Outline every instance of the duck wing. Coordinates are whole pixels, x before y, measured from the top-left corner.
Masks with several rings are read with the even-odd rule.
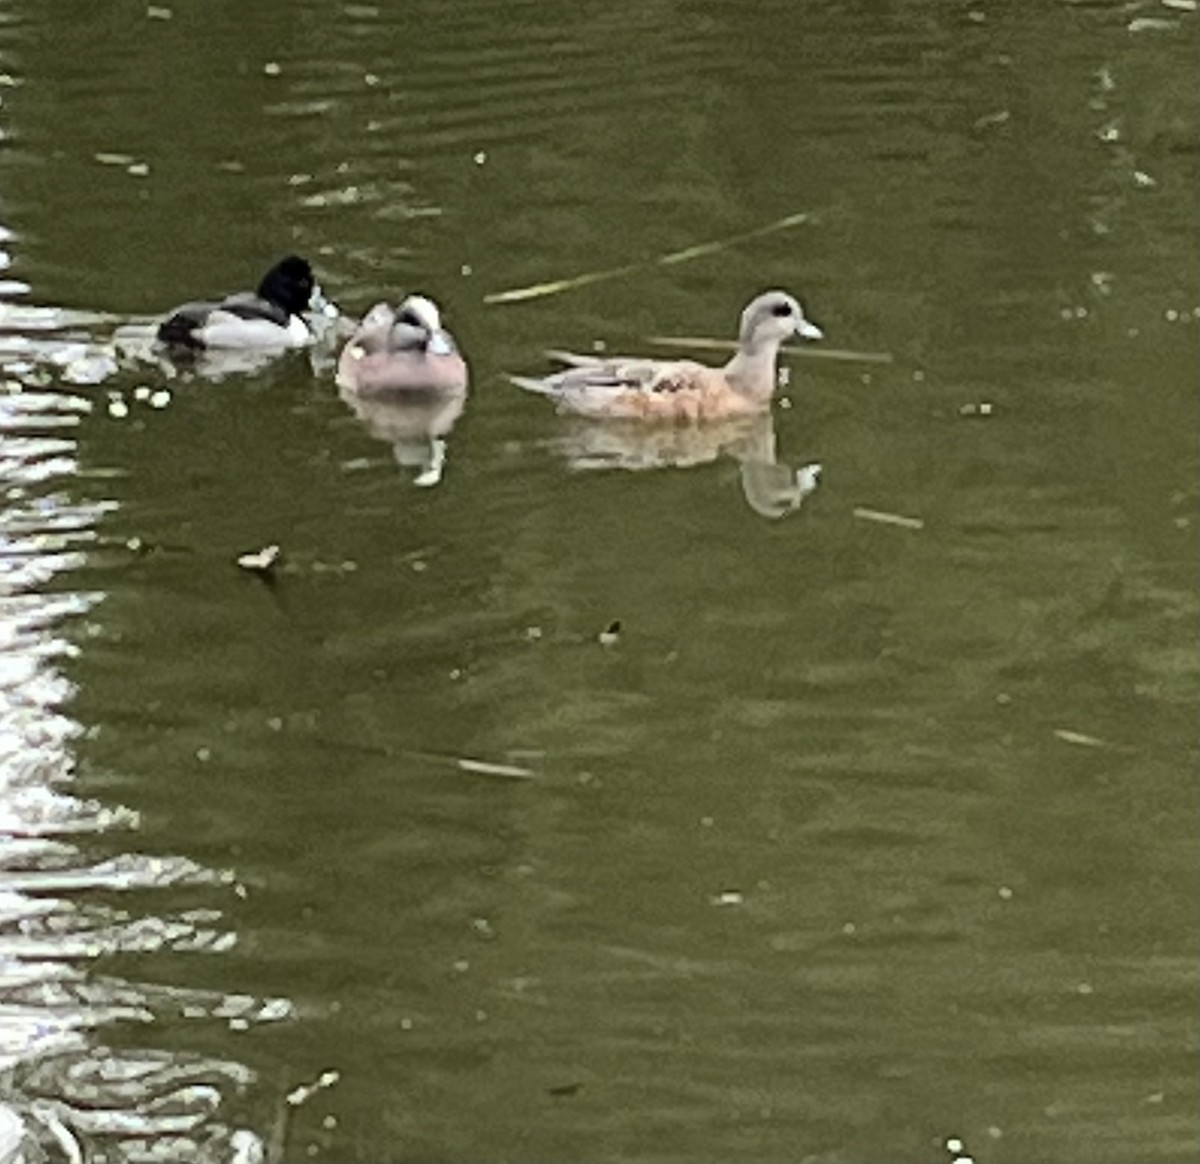
[[[169,345],[196,348],[215,346],[245,347],[279,342],[279,328],[288,329],[289,315],[280,307],[250,292],[232,294],[221,301],[192,301],[178,306],[157,328],[157,339]]]
[[[637,358],[617,358],[578,364],[539,380],[540,391],[556,394],[585,390],[602,391],[674,392],[698,382],[709,369],[690,361],[666,361]]]
[[[216,306],[217,310],[240,319],[251,321],[265,321],[286,328],[290,319],[289,313],[282,307],[251,292],[239,292],[226,297]]]
[[[615,358],[576,365],[543,378],[509,377],[518,386],[556,399],[563,410],[589,416],[637,417],[674,414],[677,401],[702,394],[713,371],[692,361],[665,361],[636,358]]]
[[[178,306],[157,328],[157,338],[165,343],[186,346],[203,346],[196,334],[218,304],[210,301],[194,301]]]

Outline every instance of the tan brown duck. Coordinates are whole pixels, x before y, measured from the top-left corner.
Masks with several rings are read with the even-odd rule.
[[[794,336],[815,341],[823,337],[820,329],[806,318],[797,298],[777,289],[757,296],[742,312],[737,351],[723,367],[715,368],[690,360],[663,360],[633,357],[590,357],[566,353],[557,356],[570,367],[542,378],[510,377],[517,386],[553,398],[561,411],[585,417],[657,421],[708,421],[755,414],[768,410],[777,386],[777,357],[781,343]]]

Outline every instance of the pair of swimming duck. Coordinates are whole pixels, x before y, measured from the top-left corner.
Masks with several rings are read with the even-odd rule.
[[[592,418],[704,421],[766,412],[777,387],[777,355],[782,342],[796,336],[810,341],[822,338],[821,330],[806,318],[798,299],[783,291],[769,291],[754,298],[742,312],[736,353],[720,368],[688,360],[665,360],[631,357],[593,357],[556,352],[565,369],[542,378],[510,377],[518,386],[553,398],[561,411]],[[369,311],[340,353],[337,378],[342,390],[368,397],[435,396],[465,392],[469,371],[450,333],[443,327],[438,307],[426,297],[413,294],[394,307],[382,302]],[[255,292],[240,292],[218,301],[184,303],[159,325],[157,337],[167,345],[195,350],[302,347],[314,341],[313,333],[304,318],[306,313],[337,314],[324,298],[307,260],[290,255],[266,273]]]

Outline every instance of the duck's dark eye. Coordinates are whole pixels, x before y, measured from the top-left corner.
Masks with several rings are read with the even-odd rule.
[[[791,303],[780,303],[772,308],[772,314],[778,317],[785,317],[790,316],[793,312]]]

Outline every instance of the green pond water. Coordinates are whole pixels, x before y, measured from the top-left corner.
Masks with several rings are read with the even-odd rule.
[[[155,3],[4,0],[0,18],[0,1161],[806,1161],[841,1164],[1186,1163],[1198,1154],[1197,358],[1200,351],[1198,22],[1194,3],[696,2]],[[472,366],[472,392],[430,487],[389,410],[358,416],[337,395],[329,350],[290,355],[255,371],[207,376],[132,354],[117,339],[182,299],[245,286],[289,249],[307,255],[347,315],[414,289],[436,297]],[[659,338],[730,339],[745,300],[774,285],[798,293],[827,339],[786,359],[790,378],[772,414],[741,445],[714,434],[579,426],[505,379],[546,369],[545,348],[677,353]],[[273,543],[284,555],[272,581],[238,569],[235,559]],[[606,276],[508,303],[489,296],[599,272]],[[784,489],[811,462],[821,485],[797,510]]]

